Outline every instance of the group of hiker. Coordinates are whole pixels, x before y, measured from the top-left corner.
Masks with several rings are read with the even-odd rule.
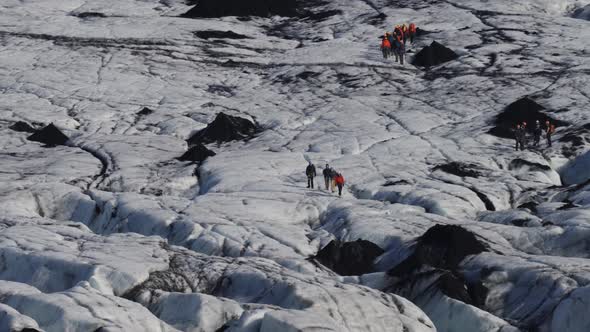
[[[345,182],[343,175],[332,168],[327,163],[322,173],[323,173],[326,191],[330,191],[333,193],[335,192],[335,188],[337,187],[339,196],[342,196],[342,190]],[[310,161],[306,168],[307,184],[307,188],[314,189],[314,179],[317,175],[315,166]]]
[[[539,120],[536,120],[535,125],[532,131],[533,135],[533,146],[536,147],[539,145],[542,136],[544,132],[546,137],[548,147],[551,147],[552,143],[552,136],[555,131],[555,125],[548,120],[545,123],[545,128],[542,127]],[[525,122],[518,123],[514,131],[516,143],[515,150],[523,150],[528,147],[527,123]]]
[[[413,43],[417,30],[416,26],[413,22],[408,25],[404,24],[395,26],[393,32],[386,32],[382,38],[381,47],[382,52],[385,59],[389,57],[394,56],[396,61],[403,65],[405,56],[406,48],[406,42],[409,38],[409,42]]]

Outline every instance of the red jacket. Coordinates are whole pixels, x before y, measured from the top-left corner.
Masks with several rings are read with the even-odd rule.
[[[335,181],[337,185],[343,185],[344,183],[344,177],[340,174],[335,177]]]
[[[413,23],[412,22],[409,26],[409,32],[412,34],[416,33],[416,25]]]

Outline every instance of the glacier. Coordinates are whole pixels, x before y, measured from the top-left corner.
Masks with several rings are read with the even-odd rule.
[[[3,0],[0,4],[0,166],[0,331],[387,331],[576,332],[590,330],[590,318],[585,315],[590,299],[590,126],[590,24],[585,1],[385,0],[284,1],[284,8],[262,0],[244,0],[231,8],[232,1],[130,0]],[[523,103],[535,104],[534,117],[550,118],[559,124],[551,148],[542,140],[540,146],[516,152],[508,123],[500,117]],[[397,24],[415,22],[421,32],[408,51],[404,67],[382,57],[379,38]],[[413,57],[434,41],[457,53],[456,59],[427,68],[410,65]],[[327,163],[347,179],[342,197],[325,189],[321,173]],[[306,188],[305,168],[309,160],[317,167],[316,189]],[[210,6],[208,15],[198,15],[204,6]]]

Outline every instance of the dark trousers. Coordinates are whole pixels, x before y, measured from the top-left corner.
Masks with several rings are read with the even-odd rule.
[[[547,144],[550,148],[552,145],[551,134],[549,133],[548,132],[546,136],[547,140]]]
[[[338,193],[340,197],[342,195],[342,191],[343,185],[341,184],[337,184],[338,189]]]
[[[309,176],[307,177],[308,183],[307,188],[312,188],[313,190],[314,186],[314,178]]]
[[[386,59],[389,55],[389,51],[388,48],[382,48],[383,57]]]
[[[539,144],[541,137],[540,135],[535,135],[534,138],[534,146],[537,146]]]

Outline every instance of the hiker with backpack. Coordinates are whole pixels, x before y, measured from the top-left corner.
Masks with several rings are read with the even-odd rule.
[[[332,177],[333,172],[329,165],[330,164],[326,164],[324,169],[323,172],[324,179],[325,183],[325,188],[327,192],[329,190],[332,183],[332,181],[333,175]]]
[[[307,188],[314,188],[314,178],[316,175],[316,170],[314,165],[313,165],[310,160],[309,163],[307,167],[306,168],[307,184]]]
[[[417,31],[417,29],[415,23],[410,23],[408,31],[409,38],[411,43],[413,44],[415,35],[416,35]]]
[[[337,173],[334,179],[334,181],[338,188],[338,194],[341,198],[342,195],[342,191],[344,183],[344,178],[341,173]]]
[[[525,134],[524,130],[519,123],[518,125],[517,123],[516,129],[514,129],[514,133],[516,144],[515,148],[517,152],[519,149],[524,150],[524,138]]]
[[[382,39],[381,48],[383,55],[384,59],[386,59],[390,56],[391,52],[391,44],[389,40],[389,32],[386,32]]]

